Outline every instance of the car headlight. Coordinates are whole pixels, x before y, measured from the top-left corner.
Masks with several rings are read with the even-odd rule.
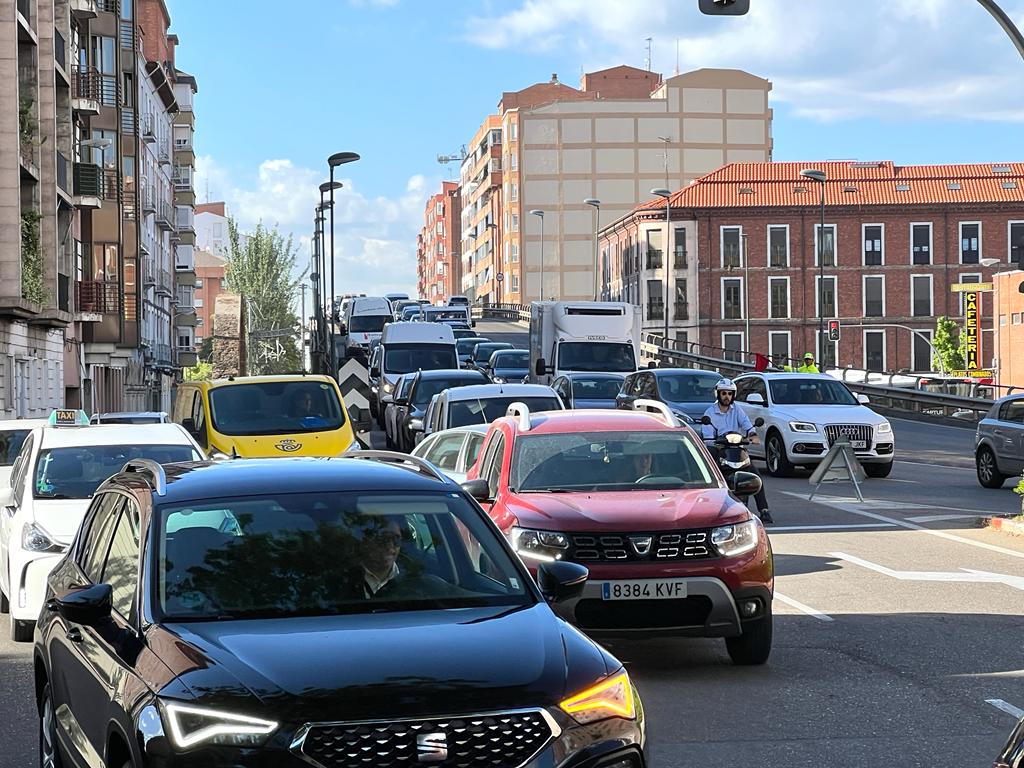
[[[270,736],[279,726],[276,722],[223,711],[198,707],[172,702],[163,702],[163,709],[168,723],[171,742],[177,750],[185,750],[203,744],[213,744],[242,747],[259,747],[266,743]]]
[[[892,434],[892,428],[890,422],[883,422],[877,426],[877,434]]]
[[[591,687],[560,702],[559,707],[579,723],[583,724],[614,717],[632,719],[636,718],[636,708],[635,695],[627,673],[623,670]]]
[[[513,549],[523,558],[548,562],[562,558],[569,545],[569,537],[562,533],[527,529],[512,527],[510,534],[510,539]]]
[[[711,531],[711,541],[722,556],[735,556],[743,554],[756,548],[758,543],[758,521],[753,519],[740,523],[716,528]]]
[[[53,552],[57,553],[65,551],[66,547],[58,543],[43,529],[32,522],[23,524],[21,541],[22,547],[25,551],[42,553],[47,552]]]
[[[383,386],[383,391],[387,394],[391,394],[394,390],[394,384],[387,382]]]
[[[791,421],[789,424],[790,429],[795,432],[818,432],[816,425],[812,423],[796,421]]]

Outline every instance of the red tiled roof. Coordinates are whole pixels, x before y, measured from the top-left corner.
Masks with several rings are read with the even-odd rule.
[[[696,180],[671,196],[671,207],[683,208],[764,207],[799,206],[818,203],[820,198],[816,182],[800,176],[800,171],[808,168],[825,171],[828,180],[825,184],[825,205],[908,205],[1004,202],[1024,202],[1024,163],[914,166],[894,166],[891,161],[873,163],[828,161],[821,163],[743,163],[727,165]],[[657,197],[638,206],[636,211],[664,209],[665,202]]]

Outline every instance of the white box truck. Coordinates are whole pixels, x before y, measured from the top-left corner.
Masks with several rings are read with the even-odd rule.
[[[570,372],[602,372],[631,373],[637,370],[639,365],[642,318],[632,304],[623,302],[572,301],[538,301],[531,304],[530,335],[530,377],[532,382],[548,384],[556,377]]]

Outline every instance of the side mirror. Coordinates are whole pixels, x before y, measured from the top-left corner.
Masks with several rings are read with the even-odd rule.
[[[757,393],[751,393],[746,398],[745,402],[752,405],[756,405],[765,406],[765,399],[761,394]]]
[[[757,417],[753,423],[753,426],[757,428],[764,426],[765,422],[763,418],[761,417]]]
[[[375,366],[370,368],[369,375],[375,378],[379,378],[381,374],[380,373],[380,368]]]
[[[703,425],[711,425],[712,423],[710,416],[706,415],[706,414],[701,417],[700,422]]]
[[[749,472],[738,471],[727,477],[727,486],[729,490],[738,496],[747,497],[757,494],[762,488],[762,481],[759,476]]]
[[[424,426],[423,419],[418,418],[410,419],[409,427],[412,432],[420,432],[424,431]]]
[[[98,584],[83,589],[72,591],[62,597],[54,599],[52,603],[61,617],[70,622],[83,625],[95,625],[110,618],[112,610],[112,587],[108,584]]]
[[[480,502],[490,502],[491,498],[489,486],[486,480],[477,478],[479,479],[467,480],[461,484],[462,489],[474,499]]]
[[[546,364],[544,358],[540,358],[536,360],[535,369],[535,374],[538,376],[542,376],[546,374],[547,370]]]
[[[569,561],[540,562],[537,569],[537,582],[546,600],[553,603],[568,601],[580,597],[590,573],[585,566]]]
[[[863,393],[859,393],[855,396],[859,404],[866,405],[871,402],[869,397]]]
[[[408,404],[408,399],[405,397],[395,397],[393,400],[394,404],[398,406],[404,406]]]

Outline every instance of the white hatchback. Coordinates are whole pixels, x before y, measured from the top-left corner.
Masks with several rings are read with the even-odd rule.
[[[760,443],[749,446],[750,455],[765,459],[769,473],[774,476],[790,476],[797,466],[811,467],[820,463],[833,443],[842,437],[848,440],[868,476],[881,478],[890,475],[894,455],[894,434],[889,421],[866,406],[868,397],[854,394],[843,382],[823,374],[777,373],[750,373],[736,378],[737,400],[752,422],[758,417],[764,418],[764,425],[758,429]]]
[[[34,428],[25,439],[11,476],[11,486],[0,491],[0,611],[10,613],[10,633],[14,641],[30,641],[41,608],[47,576],[65,552],[80,525],[95,490],[105,479],[118,472],[131,460],[146,458],[162,463],[204,459],[202,449],[179,424],[44,426]]]

